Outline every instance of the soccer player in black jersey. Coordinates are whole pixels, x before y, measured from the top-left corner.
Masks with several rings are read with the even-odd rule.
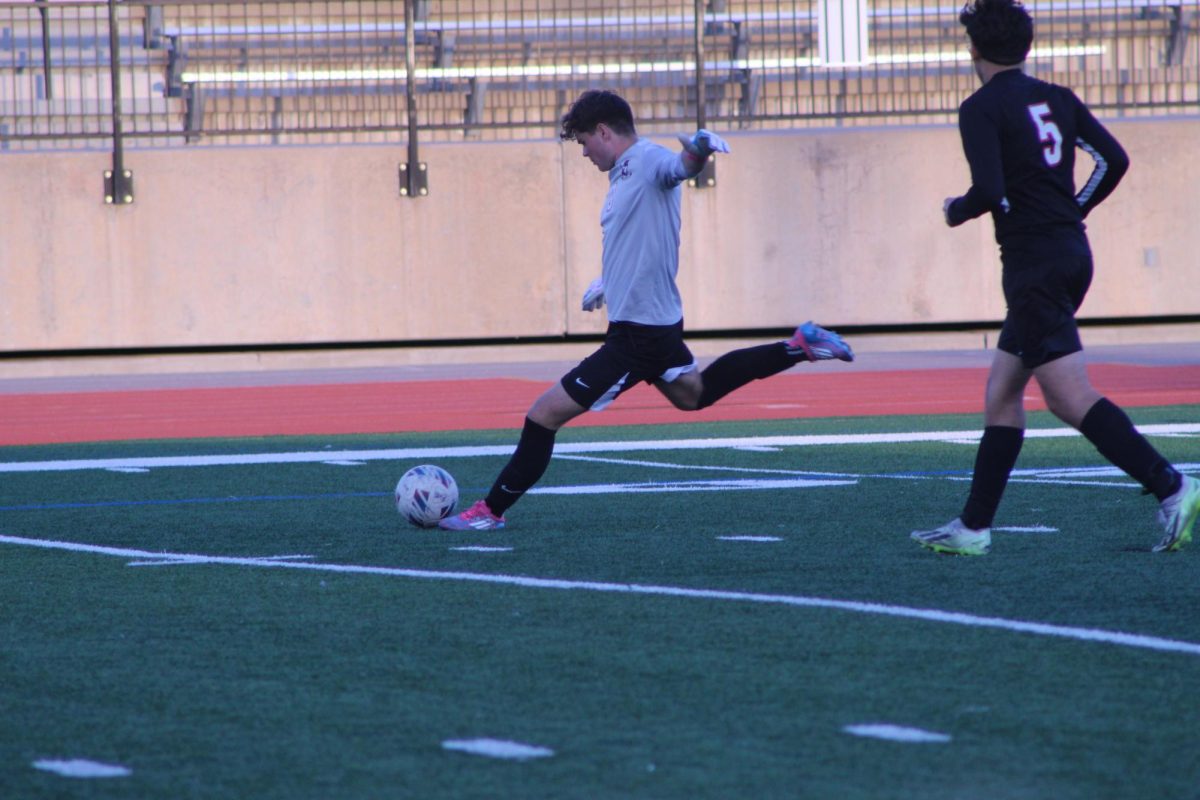
[[[1023,442],[1025,422],[1023,391],[1031,378],[1037,379],[1050,412],[1082,433],[1104,457],[1135,479],[1160,501],[1159,520],[1166,530],[1154,551],[1176,550],[1189,541],[1200,507],[1200,481],[1179,473],[1139,432],[1123,411],[1096,391],[1089,381],[1075,316],[1092,279],[1093,264],[1083,219],[1113,191],[1130,164],[1122,147],[1069,89],[1027,76],[1021,68],[1033,41],[1033,20],[1018,0],[972,0],[958,17],[968,33],[972,61],[983,86],[960,105],[959,128],[973,183],[965,195],[944,200],[944,219],[951,228],[990,212],[1001,253],[1003,290],[1008,308],[985,389],[985,428],[976,456],[970,492],[960,516],[938,529],[912,532],[912,539],[934,551],[982,556],[990,549],[990,527]],[[1078,191],[1073,180],[1076,149],[1091,155],[1095,165],[1085,185]]]

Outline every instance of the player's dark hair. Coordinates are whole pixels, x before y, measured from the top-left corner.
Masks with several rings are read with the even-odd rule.
[[[961,9],[959,18],[976,50],[982,58],[993,63],[1008,66],[1017,64],[1025,60],[1031,47],[1034,34],[1032,18],[1019,0],[972,0]]]
[[[593,133],[602,122],[616,133],[622,135],[631,135],[636,133],[631,107],[624,99],[612,91],[604,90],[587,90],[572,105],[566,114],[562,117],[560,138],[567,141],[574,140],[578,134]]]

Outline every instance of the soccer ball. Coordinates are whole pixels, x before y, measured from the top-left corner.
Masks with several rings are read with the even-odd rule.
[[[397,511],[412,524],[419,527],[432,527],[453,512],[457,504],[459,493],[455,479],[445,470],[435,465],[421,465],[409,469],[401,478],[395,488],[394,496]]]

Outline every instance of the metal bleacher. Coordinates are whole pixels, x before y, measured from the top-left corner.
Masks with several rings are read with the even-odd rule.
[[[116,20],[121,111],[126,136],[133,142],[209,144],[395,140],[414,120],[424,140],[549,137],[566,106],[582,89],[603,84],[626,93],[649,132],[703,119],[727,127],[755,128],[948,121],[974,85],[955,6],[927,6],[908,0],[785,0],[617,3],[576,0],[559,3],[530,0],[489,0],[431,3],[426,0],[338,2],[157,2],[128,0],[118,3],[42,0],[0,3],[0,146],[82,145],[112,133],[109,11]],[[1028,3],[1039,27],[1030,69],[1037,76],[1067,84],[1101,111],[1128,115],[1200,112],[1200,16],[1195,2],[1148,3],[1143,0],[1052,0]],[[851,58],[830,58],[820,37],[832,10],[852,20],[838,31],[864,37]],[[414,19],[412,32],[405,30],[405,11]]]

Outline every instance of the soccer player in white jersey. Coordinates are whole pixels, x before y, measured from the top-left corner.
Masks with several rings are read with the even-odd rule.
[[[602,276],[584,293],[583,309],[591,312],[607,302],[609,324],[603,344],[539,397],[528,412],[516,450],[486,496],[461,513],[441,521],[439,527],[449,530],[493,530],[505,527],[504,513],[540,479],[550,461],[557,429],[584,412],[603,410],[620,394],[643,380],[653,385],[675,406],[684,411],[704,408],[752,380],[766,378],[803,361],[834,359],[853,361],[853,351],[841,337],[810,322],[799,325],[791,339],[729,352],[701,371],[683,339],[683,310],[676,282],[680,236],[681,183],[698,174],[712,152],[729,152],[721,137],[702,129],[691,138],[680,137],[683,152],[675,152],[638,136],[629,103],[612,91],[588,90],[578,98],[561,120],[561,139],[580,143],[583,155],[609,177],[609,188],[602,212]]]

